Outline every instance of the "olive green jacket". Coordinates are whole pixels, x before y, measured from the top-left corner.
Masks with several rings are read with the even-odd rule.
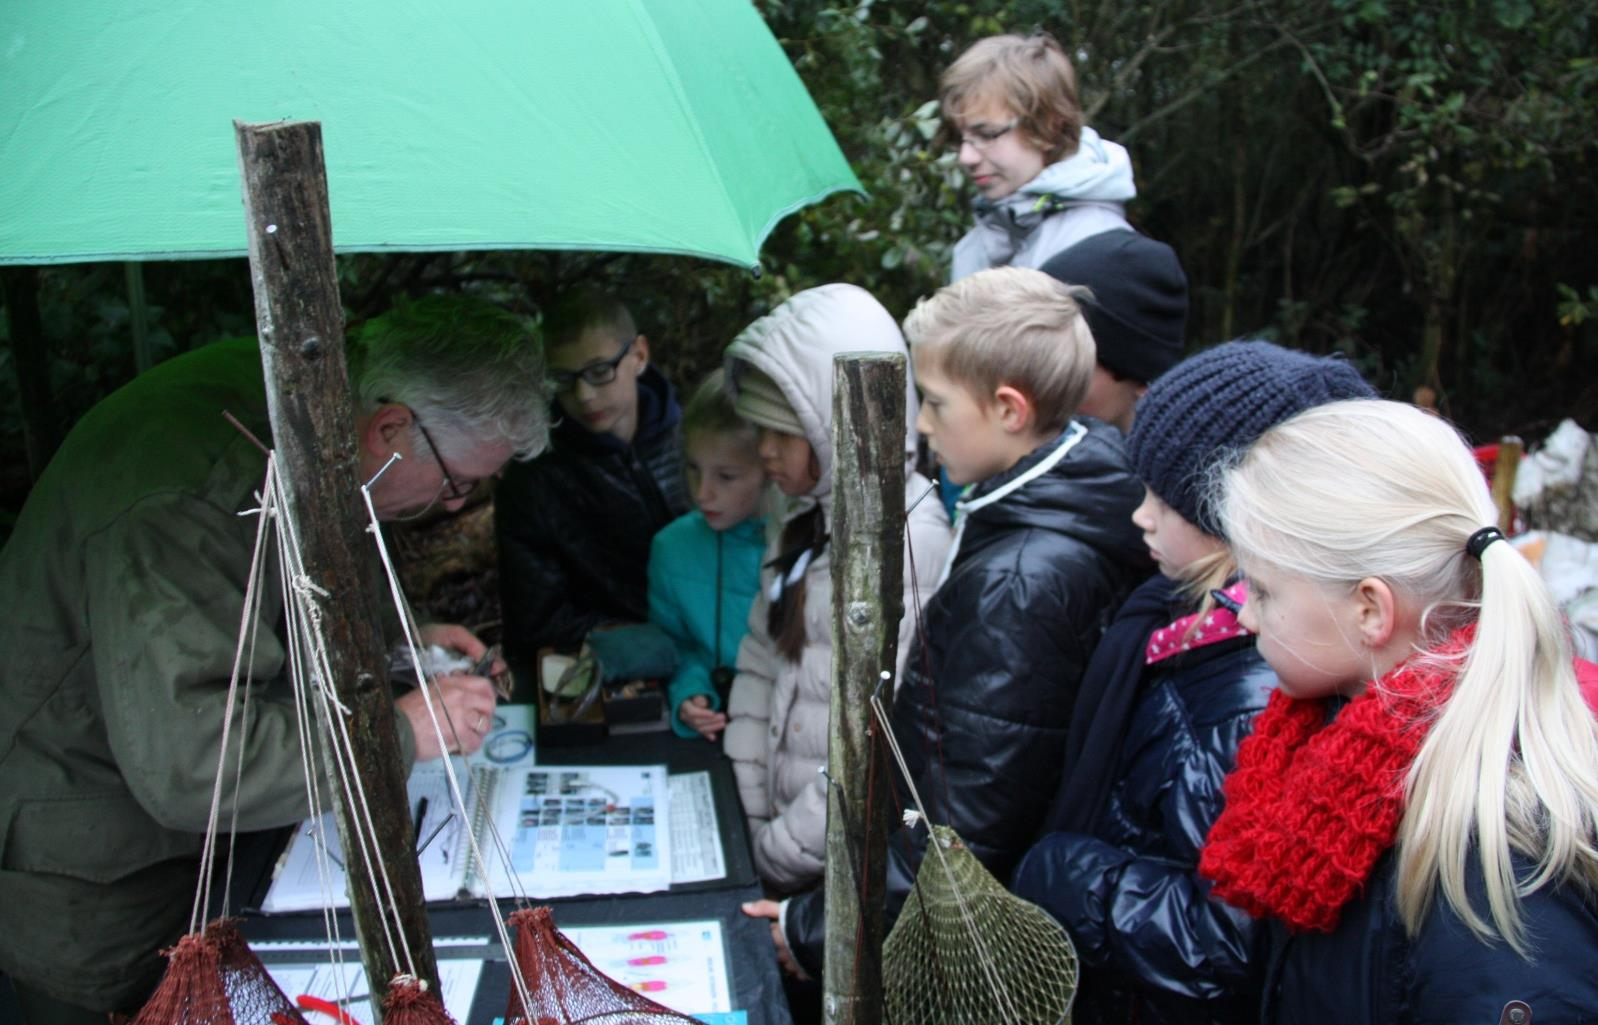
[[[217,343],[159,365],[97,405],[72,431],[33,490],[0,557],[0,703],[0,968],[59,999],[96,1010],[135,1010],[164,967],[158,953],[187,929],[219,753],[225,706],[258,520],[238,513],[253,508],[265,471],[265,456],[221,416],[227,409],[263,439],[269,436],[259,353],[253,339]],[[243,734],[244,770],[236,809],[240,831],[289,825],[307,814],[303,750],[286,686],[277,681],[285,654],[275,631],[281,612],[275,560],[268,564],[253,674],[263,699],[253,701]],[[225,832],[232,809],[230,773],[220,828]],[[415,744],[408,726],[399,735],[409,761]]]

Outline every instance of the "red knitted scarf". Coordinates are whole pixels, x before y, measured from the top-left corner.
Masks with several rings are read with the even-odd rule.
[[[1210,831],[1200,859],[1199,874],[1214,881],[1213,894],[1257,917],[1274,916],[1296,930],[1331,932],[1344,905],[1358,893],[1380,856],[1393,845],[1403,813],[1403,781],[1423,742],[1435,712],[1451,693],[1456,672],[1428,658],[1403,662],[1347,704],[1329,725],[1325,700],[1301,701],[1275,690],[1239,750],[1237,768],[1225,782],[1226,807]],[[1455,657],[1469,646],[1474,629],[1458,631],[1436,654]]]

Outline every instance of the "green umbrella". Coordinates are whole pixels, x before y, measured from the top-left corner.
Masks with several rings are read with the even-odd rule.
[[[748,0],[7,0],[0,13],[0,264],[232,256],[246,252],[233,121],[318,120],[323,126],[335,245],[340,252],[533,248],[681,253],[755,266],[763,238],[783,216],[838,190],[861,188],[791,65]]]

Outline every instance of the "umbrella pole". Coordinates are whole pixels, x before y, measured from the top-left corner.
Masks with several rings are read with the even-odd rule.
[[[827,1024],[882,1022],[882,962],[886,840],[891,821],[887,765],[872,765],[870,700],[886,677],[885,700],[890,704],[903,592],[904,472],[906,362],[902,354],[844,353],[834,359],[833,437],[835,497],[831,535],[833,603],[833,660],[828,765],[828,825],[826,834],[824,1012]]]
[[[0,268],[0,284],[7,311],[10,341],[19,390],[24,436],[31,481],[36,483],[61,440],[56,411],[51,398],[48,348],[43,333],[37,298],[38,268],[30,266],[10,266]]]
[[[248,232],[248,252],[273,439],[287,484],[287,501],[299,528],[304,565],[313,582],[332,592],[322,619],[337,700],[350,710],[354,757],[375,825],[372,837],[394,889],[396,909],[377,903],[356,838],[346,789],[334,786],[336,818],[348,868],[353,915],[376,1017],[381,1019],[380,999],[393,977],[409,970],[384,940],[383,920],[395,918],[418,975],[439,993],[436,962],[424,905],[381,628],[378,596],[384,594],[367,551],[366,518],[358,492],[360,464],[345,356],[343,319],[332,247],[326,175],[319,122],[292,122],[256,125],[235,122]],[[330,744],[321,745],[333,779]]]

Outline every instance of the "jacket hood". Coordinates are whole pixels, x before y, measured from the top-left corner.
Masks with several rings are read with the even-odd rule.
[[[638,378],[638,418],[631,446],[609,434],[600,434],[589,430],[573,417],[561,415],[551,432],[551,448],[570,453],[601,454],[623,452],[630,447],[647,450],[662,440],[672,441],[673,433],[681,419],[681,408],[674,391],[667,379],[658,369],[650,364]]]
[[[968,546],[989,530],[1007,530],[1022,527],[1047,530],[1073,538],[1096,549],[1115,564],[1143,566],[1150,560],[1139,529],[1131,521],[1130,514],[1142,500],[1143,487],[1131,472],[1119,431],[1093,418],[1082,417],[1072,421],[1061,435],[1040,447],[1003,474],[985,480],[958,506],[970,519],[964,535]],[[1057,454],[1062,444],[1072,447],[1050,467],[1012,490],[1005,489]]]
[[[1132,163],[1128,151],[1120,144],[1102,138],[1091,127],[1083,126],[1077,151],[1070,157],[1047,166],[1036,177],[1009,196],[993,201],[980,196],[973,202],[978,215],[1000,208],[1010,207],[1017,212],[1032,207],[1045,197],[1071,202],[1127,202],[1137,195]]]
[[[918,408],[908,364],[908,349],[898,326],[886,309],[865,290],[849,284],[830,284],[800,292],[745,329],[726,349],[725,362],[729,386],[735,397],[745,368],[752,366],[774,380],[797,415],[820,466],[819,481],[808,495],[819,500],[830,495],[833,483],[834,456],[831,435],[833,392],[833,359],[838,354],[856,352],[888,352],[906,356],[906,464],[908,469],[916,448],[915,420]]]

